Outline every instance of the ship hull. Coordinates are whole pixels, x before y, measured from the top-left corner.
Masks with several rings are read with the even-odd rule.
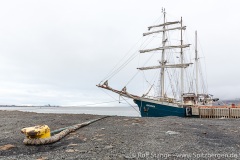
[[[162,104],[151,102],[150,102],[143,100],[136,100],[135,98],[134,102],[138,105],[139,109],[140,112],[142,117],[160,117],[171,116],[186,117],[186,108],[179,107],[175,105],[175,106],[170,104],[172,103],[166,104]]]

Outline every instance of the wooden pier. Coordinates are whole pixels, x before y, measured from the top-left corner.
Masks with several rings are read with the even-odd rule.
[[[227,108],[229,107],[222,108],[218,107],[220,108],[214,108],[210,107],[212,108],[198,108],[199,117],[202,118],[240,118],[240,108]]]

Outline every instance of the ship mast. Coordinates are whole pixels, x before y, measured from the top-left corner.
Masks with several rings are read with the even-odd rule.
[[[156,101],[158,105],[159,102],[167,102],[169,106],[173,106],[178,105],[178,107],[183,106],[183,102],[184,86],[184,69],[193,64],[191,63],[184,63],[184,48],[190,47],[190,44],[184,44],[183,39],[183,31],[186,30],[186,26],[183,25],[182,16],[180,22],[179,20],[175,21],[167,21],[165,9],[161,9],[164,17],[162,24],[153,25],[148,27],[148,32],[142,34],[146,36],[154,34],[158,34],[162,32],[162,45],[154,48],[150,48],[138,50],[142,54],[143,54],[155,51],[162,51],[158,53],[160,53],[161,60],[157,59],[159,64],[152,66],[143,66],[136,69],[143,71],[144,70],[151,70],[155,69],[160,70],[160,74],[159,83],[160,89],[158,89],[159,95],[156,97],[146,97],[150,90],[147,93],[140,97],[139,96],[128,93],[125,86],[122,90],[117,90],[112,88],[108,85],[108,81],[106,81],[102,84],[97,85],[97,86],[111,91],[123,96],[134,99],[134,100],[145,101],[145,99],[152,100],[148,102],[155,103]],[[169,69],[180,68],[180,77],[179,76],[179,69],[177,72],[178,79],[180,78],[180,94],[182,94],[176,98],[178,98],[177,102],[174,94],[174,98],[167,97],[165,94],[165,73],[169,67]],[[181,34],[180,45],[177,41],[178,44],[172,43],[174,44],[167,44],[168,38],[166,33],[174,30],[180,30]],[[178,63],[175,63],[176,59],[170,59],[168,63],[166,58],[168,54],[167,50],[174,50],[174,55],[175,53],[179,55],[179,48],[180,50],[180,59]],[[196,45],[195,53],[196,55],[195,57],[196,65],[198,60],[197,49],[197,43]],[[198,83],[198,74],[196,74],[196,83]],[[196,84],[196,91],[198,94],[198,84]],[[195,69],[198,70],[198,64]],[[178,52],[175,51],[178,50]],[[170,81],[171,84],[171,78]],[[196,39],[197,42],[197,37]],[[197,32],[196,35],[197,36]]]
[[[187,48],[191,45],[189,44],[184,44],[183,41],[183,30],[187,29],[186,28],[186,26],[183,26],[182,19],[181,17],[181,21],[177,21],[169,22],[166,21],[166,13],[164,8],[162,11],[164,16],[164,20],[163,24],[155,25],[148,27],[148,29],[149,31],[154,28],[157,28],[162,27],[162,29],[155,31],[147,32],[148,33],[143,33],[143,36],[145,36],[162,32],[162,46],[155,48],[141,50],[138,52],[143,53],[147,53],[149,52],[161,50],[162,52],[161,58],[160,65],[156,66],[150,66],[137,68],[137,69],[142,70],[161,69],[161,71],[160,76],[161,74],[160,81],[160,101],[164,101],[165,95],[165,85],[164,87],[165,79],[165,68],[181,68],[181,82],[180,86],[181,98],[181,102],[183,102],[184,84],[184,68],[185,68],[192,64],[193,63],[184,63],[183,53],[183,49],[186,48]],[[181,49],[180,54],[181,59],[179,64],[168,64],[165,58],[166,53],[165,52],[166,50],[171,49],[176,49],[179,48]],[[167,40],[166,33],[167,31],[171,31],[174,30],[181,30],[181,40],[180,45],[166,45]],[[173,27],[167,28],[166,26],[176,25],[179,24],[181,25],[178,27]]]
[[[184,86],[184,68],[181,68],[181,101],[183,105],[183,100]],[[181,48],[180,56],[181,60],[181,64],[183,64],[183,48]],[[181,28],[181,45],[183,45],[183,31]],[[180,20],[181,26],[182,29],[182,16],[181,18],[181,22]]]
[[[196,71],[196,94],[197,96],[199,91],[198,90],[198,57],[197,44],[197,31],[195,31],[195,57]]]
[[[164,98],[164,87],[165,71],[165,67],[164,69],[165,61],[165,48],[164,50],[166,42],[165,36],[166,30],[165,32],[166,27],[165,22],[166,24],[166,14],[165,9],[166,8],[162,9],[162,11],[164,15],[163,30],[162,45],[163,46],[162,55],[161,63],[162,67],[161,69],[160,84],[161,88],[160,86],[161,93],[160,91],[161,95],[159,96],[162,98]]]

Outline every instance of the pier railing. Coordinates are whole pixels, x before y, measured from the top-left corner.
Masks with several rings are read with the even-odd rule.
[[[240,118],[240,108],[199,108],[199,117],[202,118]]]

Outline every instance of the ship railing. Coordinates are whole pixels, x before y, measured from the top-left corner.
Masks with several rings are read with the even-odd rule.
[[[167,97],[161,98],[163,97],[156,97],[150,96],[146,96],[145,98],[157,101],[161,102],[172,103],[176,103],[176,99]]]

